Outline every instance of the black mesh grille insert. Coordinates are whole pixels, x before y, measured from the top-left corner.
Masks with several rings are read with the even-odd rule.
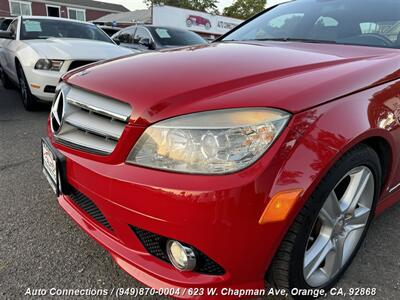
[[[161,236],[139,228],[130,225],[131,228],[143,245],[148,252],[152,255],[166,262],[171,263],[167,255],[166,250],[166,245],[168,238]],[[224,269],[210,258],[200,251],[192,246],[186,244],[181,242],[184,245],[192,248],[196,254],[197,264],[196,269],[193,271],[200,273],[211,275],[222,275],[225,273]]]
[[[112,231],[113,231],[113,229],[105,217],[95,204],[94,202],[80,192],[74,189],[72,189],[72,191],[70,195],[69,195],[72,200],[84,211],[88,214],[96,221],[108,229]]]

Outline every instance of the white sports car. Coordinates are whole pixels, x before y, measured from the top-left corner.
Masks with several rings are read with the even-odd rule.
[[[7,31],[0,32],[0,70],[1,80],[5,88],[9,88],[13,85],[19,86],[24,105],[27,110],[34,110],[39,101],[53,101],[57,84],[62,76],[69,71],[84,65],[98,61],[132,54],[132,51],[118,46],[101,30],[96,26],[90,23],[58,18],[42,17],[17,17],[10,25]]]

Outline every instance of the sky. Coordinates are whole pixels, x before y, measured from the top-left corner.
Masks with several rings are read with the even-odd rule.
[[[144,0],[102,0],[100,1],[106,2],[122,4],[126,7],[131,10],[141,9],[146,8],[146,6],[143,1]],[[224,7],[229,6],[235,1],[233,0],[219,0],[219,2],[218,7],[220,11],[222,11]],[[267,4],[269,5],[281,2],[283,2],[286,0],[267,0]]]

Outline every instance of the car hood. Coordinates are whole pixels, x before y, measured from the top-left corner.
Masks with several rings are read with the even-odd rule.
[[[80,60],[99,60],[113,58],[133,53],[131,50],[125,49],[114,44],[100,41],[79,39],[59,38],[50,38],[43,40],[25,40],[24,42],[31,47],[41,56],[50,59],[73,60],[79,59]]]
[[[129,103],[133,106],[133,121],[144,126],[173,116],[206,110],[243,107],[271,107],[281,109],[295,113],[323,103],[400,77],[400,50],[367,47],[287,42],[261,42],[259,43],[221,43],[139,54],[95,65],[86,69],[68,74],[63,80],[73,85]]]

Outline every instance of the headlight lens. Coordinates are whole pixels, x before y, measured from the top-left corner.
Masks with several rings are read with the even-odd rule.
[[[60,71],[64,62],[65,61],[59,60],[40,59],[39,59],[35,66],[35,69],[42,70]]]
[[[234,172],[247,167],[260,158],[272,144],[282,131],[288,122],[290,114],[282,111],[273,109],[257,108],[253,109],[230,109],[199,113],[173,118],[156,124],[148,128],[141,137],[129,155],[127,162],[141,166],[185,173],[208,174],[222,174]]]

